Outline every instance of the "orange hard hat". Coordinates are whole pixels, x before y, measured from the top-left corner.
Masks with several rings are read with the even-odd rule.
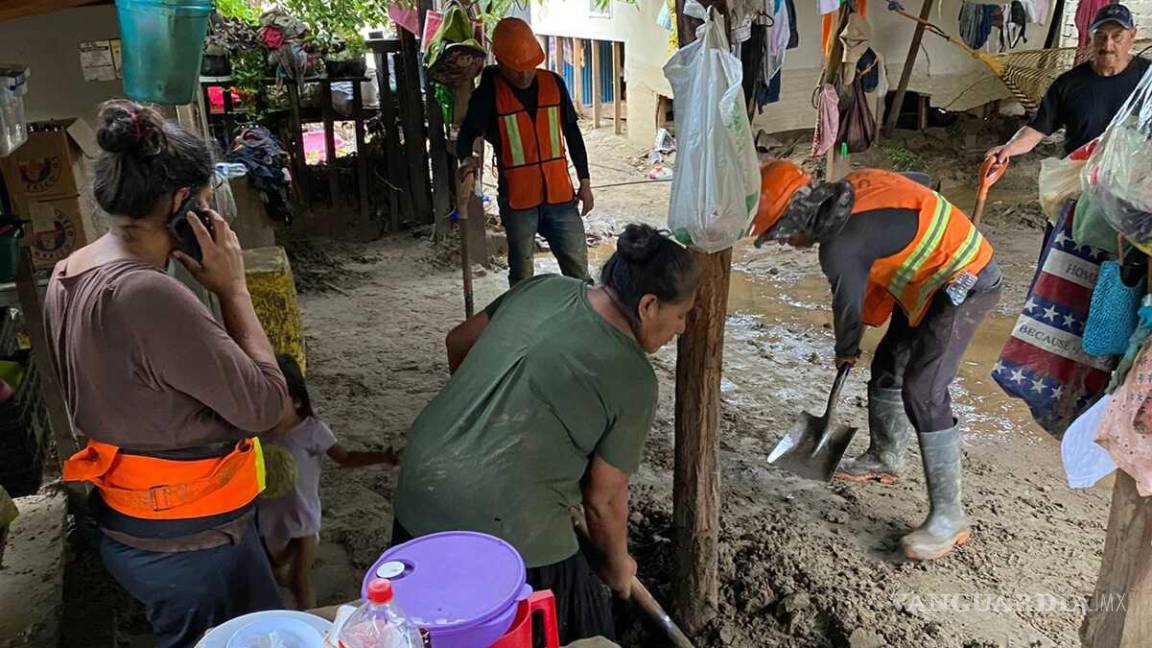
[[[518,71],[526,72],[536,68],[545,61],[545,54],[530,26],[520,18],[505,18],[498,22],[492,33],[492,47],[494,55],[498,62]]]
[[[812,178],[797,165],[789,160],[774,160],[761,168],[761,186],[759,206],[750,230],[750,236],[758,237],[771,229],[782,217],[794,193],[802,187],[810,184]]]

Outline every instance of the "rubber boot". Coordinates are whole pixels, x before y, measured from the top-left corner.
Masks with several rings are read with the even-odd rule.
[[[949,429],[939,431],[920,433],[919,438],[930,503],[930,513],[922,525],[901,539],[902,548],[907,557],[914,560],[933,560],[945,556],[969,539],[971,530],[961,502],[961,459],[959,443],[959,429],[955,425]]]
[[[913,429],[905,411],[900,388],[880,388],[870,386],[868,403],[870,444],[866,452],[858,457],[844,461],[837,470],[836,477],[851,481],[875,481],[885,484],[893,484],[898,478],[903,466],[907,448],[911,438]]]

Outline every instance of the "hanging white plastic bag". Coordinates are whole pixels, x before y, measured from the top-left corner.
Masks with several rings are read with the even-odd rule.
[[[1068,428],[1061,442],[1061,452],[1064,468],[1069,486],[1075,489],[1090,488],[1103,478],[1115,471],[1117,467],[1107,450],[1096,443],[1095,439],[1112,396],[1106,394],[1089,409],[1078,417]]]
[[[1135,90],[1114,117],[1082,171],[1082,183],[1085,191],[1092,191],[1105,218],[1113,228],[1146,253],[1152,253],[1152,71],[1146,73]]]
[[[703,20],[695,42],[677,51],[663,68],[674,91],[678,150],[669,209],[668,226],[680,241],[710,254],[729,248],[744,235],[756,212],[759,199],[759,164],[743,92],[741,61],[729,52],[724,18],[713,9],[705,10],[697,1],[691,0],[685,7],[685,14]]]

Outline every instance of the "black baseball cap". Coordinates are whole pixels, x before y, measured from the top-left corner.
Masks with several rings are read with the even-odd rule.
[[[1098,10],[1090,27],[1091,31],[1095,31],[1105,24],[1111,22],[1117,23],[1128,30],[1133,30],[1135,27],[1131,12],[1124,4],[1110,4],[1104,6]]]

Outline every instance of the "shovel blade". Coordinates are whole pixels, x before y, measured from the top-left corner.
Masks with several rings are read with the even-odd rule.
[[[826,482],[830,482],[857,429],[844,425],[836,425],[829,427],[825,418],[816,416],[804,411],[800,418],[773,450],[768,459],[769,463],[804,478]]]

